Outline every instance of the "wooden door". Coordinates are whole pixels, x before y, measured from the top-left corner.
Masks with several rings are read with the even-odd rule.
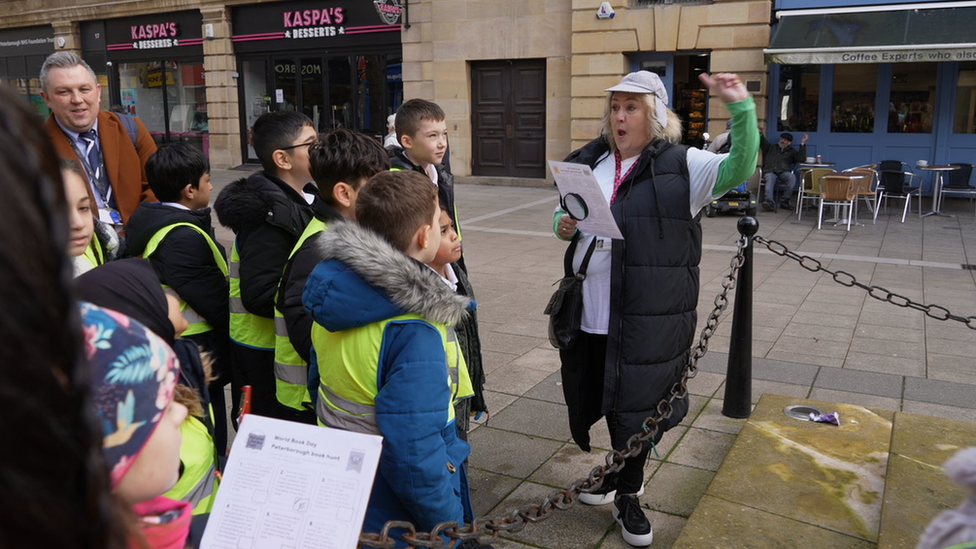
[[[473,175],[545,178],[545,163],[546,125],[545,100],[546,76],[544,59],[475,62],[472,65],[472,145]]]

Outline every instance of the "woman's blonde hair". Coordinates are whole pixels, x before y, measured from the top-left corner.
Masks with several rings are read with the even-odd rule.
[[[655,119],[655,109],[657,98],[653,93],[633,94],[640,99],[644,105],[647,118],[647,125],[649,129],[649,142],[658,139],[663,139],[668,142],[676,144],[680,142],[682,135],[681,129],[682,125],[680,117],[669,108],[666,109],[668,118],[666,126],[662,128],[661,123]],[[608,92],[606,99],[601,134],[607,140],[612,151],[617,151],[611,124],[611,103],[615,92]]]

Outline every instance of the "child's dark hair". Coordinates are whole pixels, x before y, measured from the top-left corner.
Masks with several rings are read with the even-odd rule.
[[[344,128],[338,128],[321,137],[317,143],[310,148],[310,171],[324,200],[331,205],[335,204],[333,189],[338,182],[345,182],[357,190],[362,180],[368,179],[377,173],[389,169],[390,165],[389,155],[375,139],[365,134]]]
[[[408,250],[412,239],[418,228],[431,222],[436,207],[437,195],[436,187],[425,175],[412,170],[383,171],[372,177],[359,193],[356,204],[356,218],[360,225],[377,233],[403,252]]]
[[[276,111],[262,114],[254,124],[251,131],[251,142],[256,154],[260,161],[264,170],[273,173],[277,168],[273,160],[273,152],[278,149],[290,147],[299,136],[305,126],[313,127],[311,119],[303,113],[295,111]]]
[[[162,145],[146,162],[145,169],[148,182],[151,189],[158,199],[163,202],[179,202],[182,197],[182,191],[188,184],[197,189],[201,177],[210,171],[210,165],[208,159],[201,151],[181,142]]]
[[[442,108],[435,103],[422,99],[415,98],[403,103],[397,111],[395,123],[397,138],[398,142],[401,142],[402,136],[407,135],[412,137],[418,132],[423,121],[427,121],[438,122],[446,119],[446,115]]]

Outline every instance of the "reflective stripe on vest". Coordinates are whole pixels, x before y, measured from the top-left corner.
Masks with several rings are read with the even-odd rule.
[[[226,261],[218,246],[206,232],[194,224],[186,222],[181,222],[166,226],[157,231],[148,242],[141,257],[150,258],[168,234],[174,229],[180,227],[189,227],[196,231],[203,236],[210,248],[216,264],[223,274],[227,277],[228,269]],[[191,308],[179,294],[164,284],[164,289],[179,300],[180,309],[189,327],[183,332],[181,336],[190,336],[207,332],[213,329],[204,317]]]
[[[180,447],[180,458],[183,466],[181,475],[177,483],[163,495],[169,498],[188,502],[193,505],[192,515],[197,515],[211,512],[214,498],[218,486],[216,468],[215,450],[211,436],[206,426],[197,417],[189,416],[180,426],[182,441]]]
[[[317,415],[320,423],[326,426],[373,434],[378,434],[375,417],[375,398],[378,392],[377,378],[382,340],[386,327],[391,322],[410,320],[420,320],[437,328],[445,347],[447,380],[452,396],[448,406],[448,425],[455,420],[454,404],[460,400],[473,396],[472,384],[453,327],[429,321],[415,314],[406,314],[358,328],[336,333],[330,332],[317,323],[313,324],[312,339],[318,361],[320,376],[319,396],[316,406]]]
[[[276,398],[283,405],[300,411],[307,409],[304,403],[311,403],[308,387],[308,363],[303,360],[291,343],[283,313],[278,308],[278,294],[276,293],[274,301],[275,305],[274,314],[275,342],[274,370],[276,381]],[[309,238],[327,229],[327,224],[317,218],[313,218],[308,224],[289,255],[284,269],[287,269],[296,253]]]
[[[230,295],[229,299],[230,321],[230,337],[234,342],[244,346],[262,350],[274,350],[274,326],[273,319],[254,315],[247,311],[241,298],[240,281],[240,260],[238,250],[238,241],[236,237],[231,252],[231,259],[229,265],[229,279]]]

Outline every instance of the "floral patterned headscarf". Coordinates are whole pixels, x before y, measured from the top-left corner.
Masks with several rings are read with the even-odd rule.
[[[92,368],[92,388],[93,398],[103,431],[103,455],[110,470],[112,489],[117,486],[151,436],[172,399],[178,378],[179,365],[172,348],[154,333],[138,322],[121,313],[83,302],[80,306],[84,332],[85,351]]]

